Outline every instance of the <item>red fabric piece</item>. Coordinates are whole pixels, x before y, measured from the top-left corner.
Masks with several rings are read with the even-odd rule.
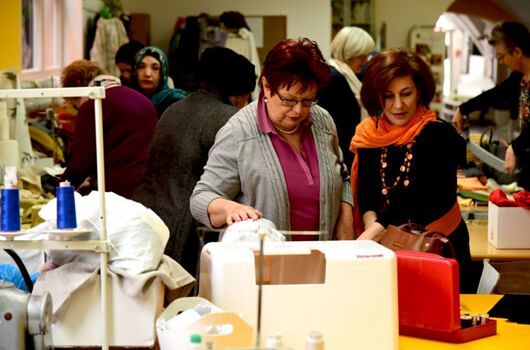
[[[515,202],[516,205],[530,210],[530,192],[526,190],[523,190],[518,192],[513,195]]]
[[[489,197],[489,201],[500,207],[515,207],[517,206],[516,202],[509,199],[507,197],[506,193],[504,192],[500,189],[495,189],[490,193]]]

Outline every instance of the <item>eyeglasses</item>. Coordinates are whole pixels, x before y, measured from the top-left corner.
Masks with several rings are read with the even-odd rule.
[[[288,107],[294,107],[299,103],[301,103],[303,107],[311,107],[315,105],[318,101],[314,99],[304,99],[300,100],[296,99],[289,99],[282,96],[278,93],[276,93],[281,101],[281,105]]]
[[[512,53],[508,52],[505,52],[507,53],[497,53],[497,55],[496,56],[499,61],[504,59],[505,57],[506,56]]]

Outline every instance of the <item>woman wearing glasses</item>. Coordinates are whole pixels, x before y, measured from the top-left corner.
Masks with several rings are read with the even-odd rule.
[[[329,114],[323,109],[315,105],[316,93],[329,82],[329,68],[315,42],[306,39],[281,41],[267,54],[259,82],[261,90],[259,99],[236,113],[218,133],[200,181],[196,185],[190,200],[192,214],[199,222],[216,229],[239,221],[264,217],[270,220],[281,230],[304,231],[321,231],[320,239],[353,239],[353,231],[351,190],[348,181],[347,170],[342,161],[342,155],[339,149],[336,128]],[[295,235],[292,239],[302,239]]]

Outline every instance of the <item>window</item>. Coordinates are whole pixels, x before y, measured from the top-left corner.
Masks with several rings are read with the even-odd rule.
[[[22,75],[24,79],[44,79],[54,75],[59,75],[62,68],[73,59],[81,58],[82,52],[77,53],[79,45],[75,44],[82,40],[82,26],[81,22],[82,1],[60,0],[22,0],[21,57]]]

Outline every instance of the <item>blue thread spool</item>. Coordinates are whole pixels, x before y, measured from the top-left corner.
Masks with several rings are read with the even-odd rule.
[[[74,187],[67,181],[60,183],[56,189],[57,201],[57,229],[75,229],[77,225],[75,206],[74,191]]]
[[[20,209],[19,190],[15,188],[7,188],[1,190],[1,226],[0,230],[3,232],[11,232],[20,231]]]

